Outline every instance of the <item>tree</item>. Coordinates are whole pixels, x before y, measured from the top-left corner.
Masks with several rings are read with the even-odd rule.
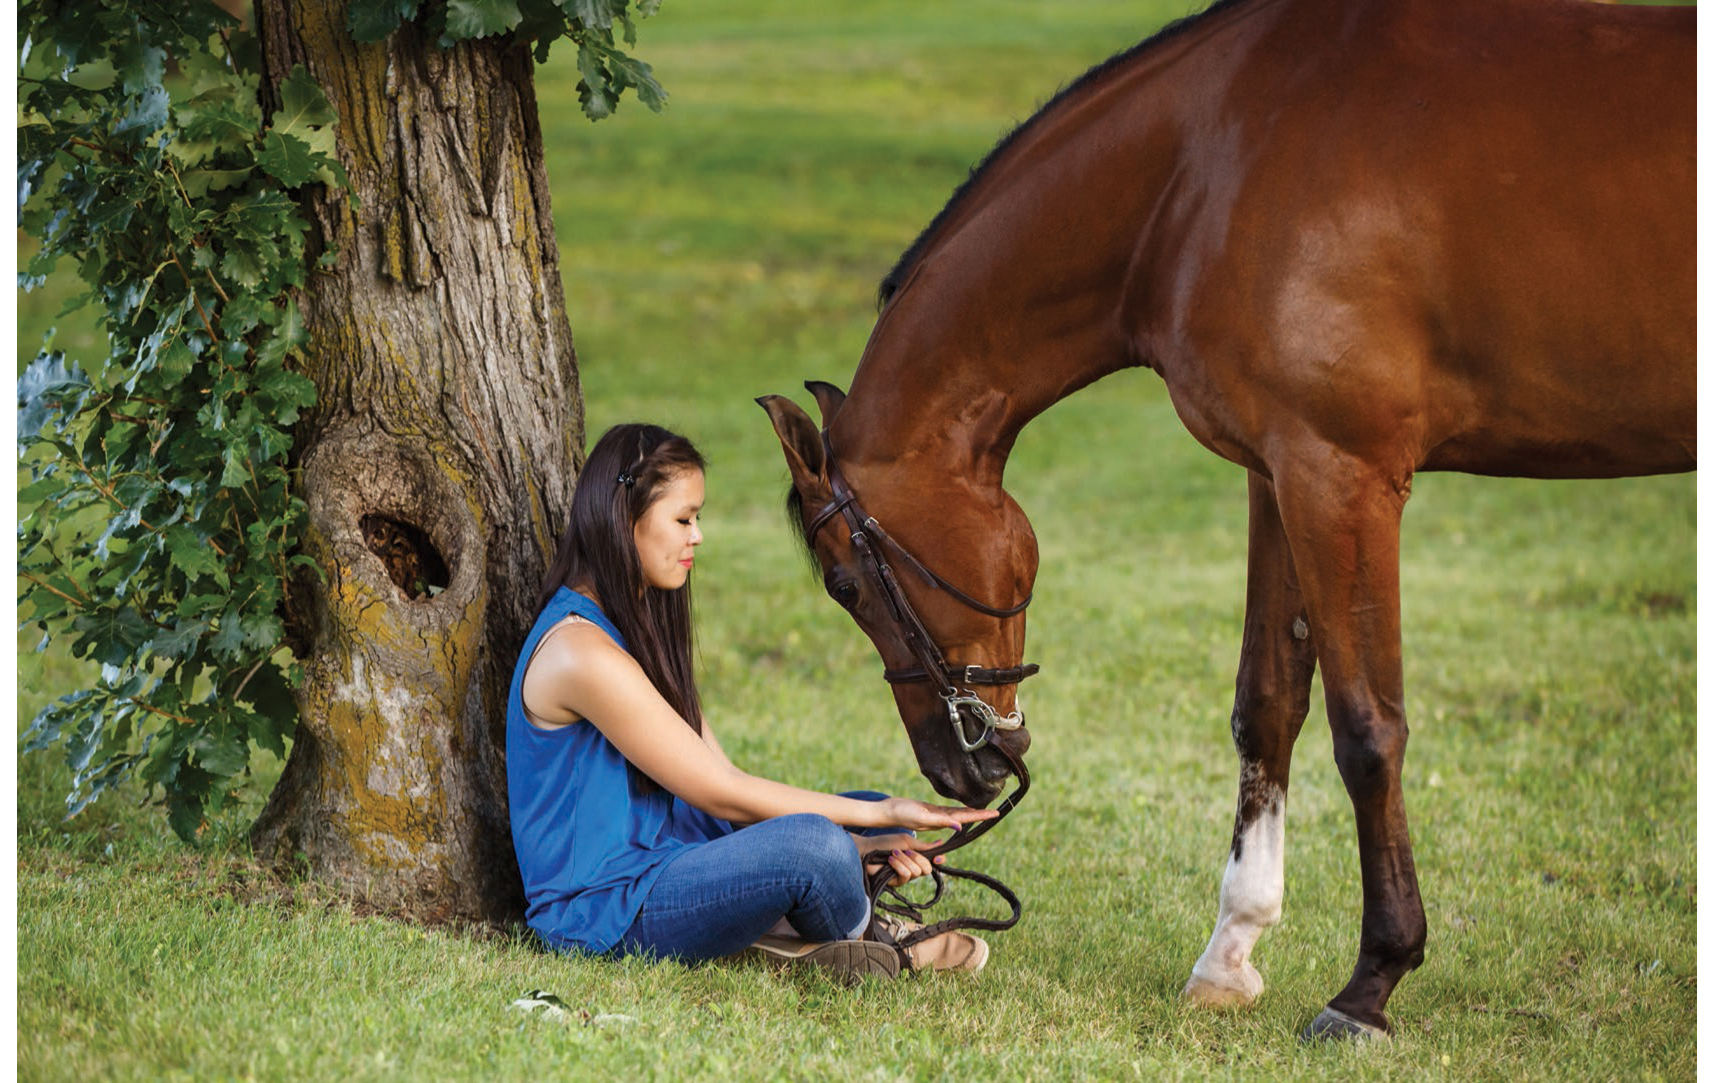
[[[506,920],[522,911],[504,798],[504,707],[514,657],[582,456],[582,411],[543,165],[531,60],[559,36],[577,43],[585,112],[605,117],[628,86],[657,109],[662,97],[647,68],[614,46],[615,27],[633,39],[627,0],[456,0],[419,6],[416,0],[256,0],[257,52],[213,9],[186,15],[157,0],[110,0],[97,11],[49,4],[24,9],[25,30],[53,59],[26,61],[20,134],[26,225],[44,241],[30,281],[69,254],[105,309],[111,354],[86,369],[47,349],[20,379],[20,441],[35,449],[19,554],[30,618],[104,665],[102,686],[64,697],[34,720],[30,748],[63,741],[75,773],[73,813],[127,776],[158,789],[186,838],[247,772],[250,741],[279,749],[296,726],[287,767],[251,834],[259,856],[298,865],[376,905],[432,916]]]

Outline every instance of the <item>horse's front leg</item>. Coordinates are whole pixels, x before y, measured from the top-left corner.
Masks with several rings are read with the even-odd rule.
[[[1295,557],[1323,682],[1336,762],[1354,809],[1361,867],[1363,910],[1358,956],[1351,980],[1306,1031],[1306,1037],[1375,1035],[1389,1031],[1384,1008],[1397,983],[1423,960],[1426,923],[1415,872],[1401,779],[1408,732],[1404,709],[1399,597],[1399,524],[1410,487],[1410,473],[1394,474],[1360,458],[1327,449],[1274,474],[1283,526]]]
[[[1230,852],[1222,879],[1216,927],[1184,990],[1185,996],[1205,1006],[1248,1005],[1262,993],[1264,981],[1249,957],[1261,934],[1280,919],[1284,886],[1284,818],[1292,749],[1307,713],[1315,659],[1303,598],[1271,483],[1251,473],[1248,578],[1245,621],[1231,728],[1240,763],[1237,811]]]

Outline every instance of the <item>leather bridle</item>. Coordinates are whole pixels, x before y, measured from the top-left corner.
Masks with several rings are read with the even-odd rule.
[[[950,665],[901,588],[883,550],[889,547],[931,584],[977,612],[1000,619],[1016,616],[1028,607],[1034,592],[1012,607],[996,608],[974,599],[928,567],[866,514],[838,469],[830,439],[824,430],[821,434],[832,500],[806,523],[805,538],[812,547],[818,532],[837,515],[843,517],[863,572],[886,601],[888,613],[919,665],[913,669],[883,671],[889,684],[928,682],[945,703],[957,743],[969,754],[991,743],[1008,761],[1019,785],[998,807],[998,815],[955,832],[937,845],[919,852],[931,859],[976,841],[1014,809],[1029,790],[1030,775],[1021,758],[994,737],[997,731],[1021,728],[1025,721],[1020,707],[1004,717],[975,693],[972,687],[1016,684],[1039,671],[1039,666],[1030,662],[1007,668]],[[940,900],[947,876],[976,881],[1000,895],[1012,913],[1002,920],[960,916],[919,927],[898,938],[880,922],[871,921],[867,936],[895,947],[908,965],[908,948],[946,932],[970,928],[998,931],[1011,928],[1021,917],[1022,905],[1015,893],[996,878],[943,864],[933,865],[934,894],[926,902],[914,903],[889,887],[894,871],[884,863],[869,876],[867,886],[872,909],[885,910],[920,924],[924,919],[922,912]],[[968,711],[982,729],[973,741],[966,736],[963,714]],[[890,895],[894,902],[883,902],[882,894]]]
[[[1023,613],[1034,593],[1013,606],[996,608],[974,599],[932,570],[883,529],[875,518],[866,514],[837,467],[829,436],[821,433],[832,500],[809,521],[804,532],[811,546],[820,530],[837,515],[843,517],[864,573],[886,601],[889,615],[919,665],[915,669],[885,670],[883,676],[891,684],[926,682],[933,685],[947,709],[955,737],[964,752],[973,752],[990,743],[1009,761],[1019,786],[999,807],[1000,816],[958,831],[926,855],[942,854],[975,840],[1013,809],[1029,789],[1029,774],[1021,759],[994,738],[996,731],[1019,729],[1025,724],[1020,707],[1004,717],[974,692],[973,687],[1017,684],[1040,670],[1033,662],[1005,668],[949,664],[902,590],[883,550],[889,547],[930,583],[977,612],[1002,619]],[[981,728],[974,741],[966,736],[963,713],[968,712]]]

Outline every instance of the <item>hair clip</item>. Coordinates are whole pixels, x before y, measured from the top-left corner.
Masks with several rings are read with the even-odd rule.
[[[631,474],[622,472],[617,476],[616,483],[629,488],[633,487],[635,483],[635,479]]]

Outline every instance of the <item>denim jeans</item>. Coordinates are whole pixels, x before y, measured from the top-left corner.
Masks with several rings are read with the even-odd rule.
[[[869,915],[865,876],[851,833],[821,815],[796,814],[768,819],[706,843],[687,848],[661,871],[645,898],[639,914],[614,950],[620,954],[650,954],[690,961],[728,956],[749,946],[784,917],[801,937],[816,942],[861,936]],[[866,800],[884,800],[883,794],[860,790],[843,796]],[[857,834],[900,833],[897,828],[859,830]]]

